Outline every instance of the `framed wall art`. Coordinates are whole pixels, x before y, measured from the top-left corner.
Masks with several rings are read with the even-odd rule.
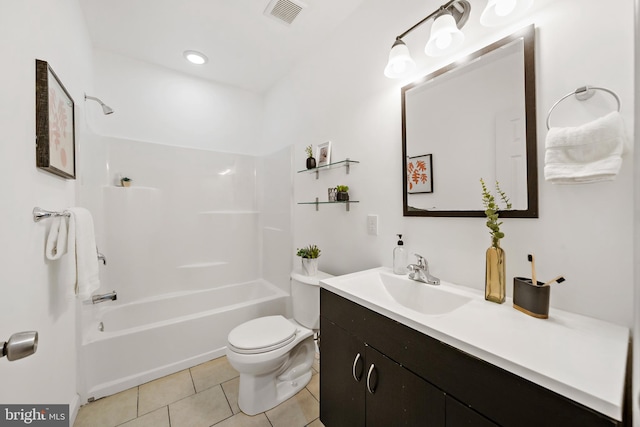
[[[75,139],[74,102],[64,86],[47,62],[36,59],[36,166],[56,175],[70,179],[75,179],[76,172],[75,157]]]
[[[407,179],[407,191],[409,194],[422,193],[433,193],[432,154],[411,157],[407,157],[407,169],[406,173]]]
[[[331,142],[329,141],[324,143],[317,146],[317,151],[316,158],[318,163],[316,167],[326,166],[331,163]]]

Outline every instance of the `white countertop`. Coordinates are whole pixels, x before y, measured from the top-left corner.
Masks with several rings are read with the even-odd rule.
[[[385,274],[393,276],[392,269],[381,267],[369,270],[321,280],[320,285],[326,289],[405,325],[569,398],[616,420],[622,421],[622,412],[629,334],[628,328],[580,315],[550,308],[548,319],[537,319],[514,309],[510,297],[502,305],[484,301],[484,294],[479,290],[443,282],[438,289],[470,297],[470,302],[448,313],[439,315],[428,315],[406,308],[375,288],[375,275]],[[371,281],[370,289],[361,284]]]

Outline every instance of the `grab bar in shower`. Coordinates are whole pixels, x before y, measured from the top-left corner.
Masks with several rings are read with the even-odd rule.
[[[43,219],[54,217],[64,216],[69,218],[70,214],[68,211],[57,212],[59,211],[50,211],[43,209],[39,207],[35,207],[32,212],[34,222],[37,222]]]

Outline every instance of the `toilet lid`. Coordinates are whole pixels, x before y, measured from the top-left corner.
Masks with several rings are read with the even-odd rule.
[[[259,353],[274,350],[290,343],[295,339],[296,327],[289,321],[280,315],[263,317],[251,320],[238,326],[231,331],[228,336],[228,342],[238,353]]]

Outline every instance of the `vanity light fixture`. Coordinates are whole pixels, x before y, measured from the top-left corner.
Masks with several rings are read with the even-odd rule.
[[[458,49],[464,40],[464,34],[459,30],[464,26],[468,19],[471,7],[467,0],[451,0],[398,36],[393,44],[384,73],[388,78],[399,78],[405,76],[414,69],[416,65],[410,55],[407,47],[402,38],[427,21],[433,18],[430,36],[425,48],[425,53],[430,56],[440,56],[448,54]]]
[[[183,56],[190,62],[197,65],[202,65],[209,61],[208,60],[207,56],[203,54],[200,52],[192,50],[188,50],[184,51]]]
[[[488,0],[487,6],[482,13],[480,19],[481,24],[488,27],[494,27],[507,22],[521,15],[533,5],[533,0]]]

